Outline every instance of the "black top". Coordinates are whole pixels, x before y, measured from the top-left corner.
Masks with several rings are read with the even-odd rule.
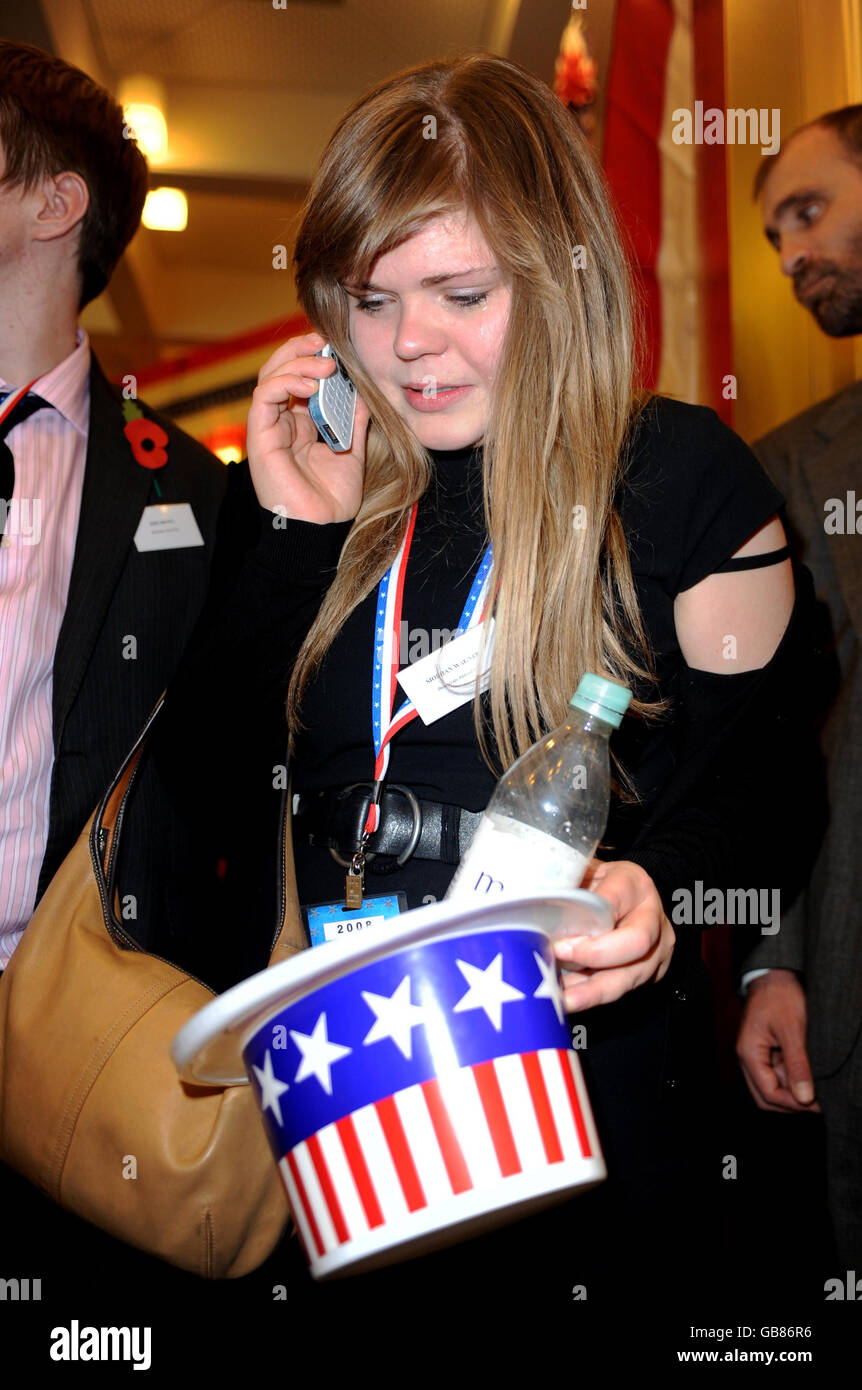
[[[707,410],[658,401],[653,413],[664,437],[651,436],[634,455],[626,486],[619,500],[644,620],[666,685],[677,677],[683,662],[672,619],[674,596],[706,576],[781,507],[783,499],[740,440]],[[413,650],[424,650],[420,635],[455,627],[487,541],[482,510],[481,449],[432,453],[436,477],[420,503],[405,581],[403,612],[408,631],[420,633]],[[370,740],[370,685],[376,599],[376,589],[352,614],[330,647],[324,672],[310,685],[303,707],[304,734],[298,743],[294,779],[297,790],[337,785],[372,776],[373,762]],[[473,705],[466,705],[429,727],[415,719],[393,739],[388,779],[409,784],[421,795],[480,811],[487,803],[496,780],[479,755],[473,731]],[[653,790],[666,776],[666,731],[653,729],[647,738],[630,717],[613,738],[619,756],[633,758],[640,790]],[[402,649],[402,668],[411,652]]]
[[[639,789],[640,803],[613,805],[602,854],[637,861],[653,876],[670,916],[674,891],[701,880],[706,887],[783,887],[786,894],[804,880],[809,825],[789,809],[813,795],[812,743],[803,676],[814,650],[809,624],[812,599],[807,571],[797,571],[797,604],[774,660],[761,671],[727,675],[693,671],[685,664],[673,625],[673,598],[708,575],[782,507],[783,500],[746,446],[707,409],[657,398],[638,420],[627,473],[618,498],[646,629],[654,649],[660,692],[672,701],[671,715],[655,725],[626,716],[612,744]],[[201,824],[208,818],[227,844],[232,832],[265,847],[255,872],[274,865],[274,768],[285,762],[284,698],[292,662],[332,577],[351,522],[321,526],[277,517],[256,504],[247,464],[233,465],[216,554],[213,593],[152,741],[164,781],[176,800],[188,800],[191,785]],[[410,630],[454,629],[485,545],[479,451],[432,454],[436,478],[420,501],[405,583],[403,615]],[[294,792],[369,780],[373,770],[370,689],[376,587],[343,625],[306,695],[293,770]],[[480,811],[487,803],[496,779],[477,752],[471,703],[429,726],[415,719],[393,739],[388,780],[409,785],[419,796]],[[294,850],[301,901],[320,903],[343,892],[344,872],[326,850],[295,839]],[[453,866],[413,860],[385,880],[385,891],[404,889],[411,907],[446,891]],[[275,893],[268,890],[258,909],[266,919],[253,925],[258,968],[267,960]],[[267,829],[254,828],[265,799],[269,808]],[[367,892],[384,891],[384,881],[368,873]]]
[[[650,728],[628,715],[612,741],[643,794],[638,805],[612,807],[605,854],[636,860],[653,876],[671,921],[675,890],[694,886],[781,889],[782,899],[805,875],[817,842],[814,742],[808,704],[812,652],[810,575],[800,569],[794,614],[774,659],[761,671],[726,676],[688,670],[672,626],[674,596],[706,576],[780,508],[782,500],[745,446],[707,410],[659,399],[638,423],[630,469],[619,498],[646,626],[656,650],[661,692],[674,702],[670,719]],[[211,598],[154,728],[136,795],[148,821],[167,795],[171,816],[192,829],[175,837],[175,862],[162,868],[149,857],[120,868],[120,885],[143,905],[135,930],[141,942],[222,989],[267,964],[277,912],[278,827],[287,739],[283,703],[292,663],[336,568],[350,524],[322,526],[279,518],[258,506],[246,464],[232,467],[217,540]],[[665,977],[579,1017],[589,1043],[579,1052],[610,1175],[603,1187],[501,1233],[393,1273],[394,1307],[446,1289],[489,1288],[528,1275],[556,1294],[573,1283],[571,1251],[609,1251],[628,1268],[646,1249],[653,1255],[704,1228],[702,1193],[720,1141],[710,1131],[715,1091],[708,1034],[711,1014],[696,930],[682,928]],[[371,777],[370,688],[371,636],[376,595],[372,592],[343,627],[308,693],[294,771],[295,788],[332,786]],[[421,501],[405,587],[404,615],[412,628],[454,626],[483,547],[477,459],[437,455],[434,482]],[[469,705],[427,728],[415,720],[394,739],[389,775],[429,798],[484,807],[494,784],[474,745]],[[299,893],[306,902],[332,900],[343,892],[344,872],[324,849],[299,844],[294,836]],[[453,866],[411,859],[402,871],[366,888],[405,889],[410,905],[445,892]],[[227,863],[223,901],[212,903],[207,872],[214,844],[222,847]],[[697,1213],[696,1223],[667,1224],[671,1209]]]

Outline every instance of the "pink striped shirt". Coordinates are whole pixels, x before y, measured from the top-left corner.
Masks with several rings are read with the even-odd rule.
[[[79,327],[74,351],[33,385],[32,390],[55,408],[40,411],[11,429],[5,439],[14,456],[17,509],[10,512],[0,553],[0,970],[6,966],[32,914],[48,832],[50,783],[54,753],[52,727],[54,654],[66,606],[78,528],[88,439],[90,346],[86,335]],[[0,377],[0,390],[25,383],[6,383]]]

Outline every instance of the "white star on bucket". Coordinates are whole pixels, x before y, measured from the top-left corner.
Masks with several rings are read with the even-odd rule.
[[[280,1103],[280,1096],[289,1089],[288,1083],[282,1082],[274,1075],[270,1051],[266,1050],[263,1070],[253,1064],[253,1068],[261,1089],[260,1103],[263,1110],[270,1108],[275,1116],[280,1129],[283,1124]]]
[[[306,1035],[290,1029],[290,1037],[302,1053],[302,1059],[295,1077],[296,1083],[314,1075],[327,1093],[332,1095],[331,1067],[334,1062],[351,1053],[352,1049],[328,1040],[326,1018],[325,1013],[321,1013],[311,1035]]]
[[[539,952],[533,951],[534,957],[542,976],[542,982],[533,993],[533,997],[538,999],[547,998],[553,1003],[559,1022],[563,1022],[563,1009],[562,998],[557,977],[556,967],[553,962],[548,963]]]
[[[525,998],[523,993],[502,979],[502,952],[500,952],[484,970],[457,958],[457,964],[469,985],[468,992],[454,1005],[454,1013],[482,1008],[498,1032],[502,1026],[502,1007],[503,1003]]]
[[[362,998],[375,1015],[375,1022],[363,1040],[363,1045],[390,1038],[406,1059],[412,1059],[412,1044],[411,1029],[425,1023],[425,1011],[421,1006],[412,1004],[410,997],[410,976],[406,975],[392,995],[388,997],[362,990]]]

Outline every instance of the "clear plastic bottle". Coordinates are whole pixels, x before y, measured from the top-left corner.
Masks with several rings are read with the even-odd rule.
[[[545,892],[578,887],[606,827],[610,801],[609,738],[630,703],[631,693],[626,687],[592,674],[585,674],[572,698],[569,718],[528,749],[501,778],[445,896],[455,901],[486,900],[497,895]]]

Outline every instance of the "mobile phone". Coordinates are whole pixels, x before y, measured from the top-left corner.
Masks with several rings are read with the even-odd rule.
[[[308,400],[309,413],[323,440],[333,452],[348,452],[351,445],[355,413],[356,389],[332,347],[328,343],[315,355],[335,360],[337,370],[328,377],[320,380],[318,390]]]

